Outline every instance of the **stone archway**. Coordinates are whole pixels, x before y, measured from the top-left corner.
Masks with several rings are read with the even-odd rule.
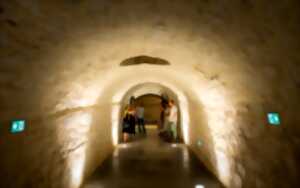
[[[121,115],[129,101],[132,96],[136,98],[149,94],[153,95],[160,96],[163,94],[166,94],[172,98],[178,106],[179,112],[179,118],[178,125],[180,128],[182,134],[181,136],[183,139],[184,143],[188,143],[188,139],[189,135],[188,130],[189,119],[188,112],[188,107],[186,104],[186,98],[180,93],[176,93],[172,90],[165,86],[160,84],[161,83],[155,83],[148,82],[144,83],[138,84],[130,88],[127,92],[123,94],[123,96],[120,101],[119,105],[114,108],[113,107],[112,118],[113,126],[112,131],[114,142],[115,145],[119,143],[120,139],[121,121]]]

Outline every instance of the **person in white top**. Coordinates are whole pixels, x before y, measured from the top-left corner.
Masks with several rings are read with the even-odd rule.
[[[146,134],[145,124],[144,117],[144,107],[142,106],[138,106],[136,110],[137,123],[138,125],[139,133],[140,133],[144,132],[142,133]]]
[[[178,110],[175,104],[174,100],[170,100],[169,103],[169,113],[168,117],[169,129],[172,133],[173,139],[175,139],[176,140],[178,135],[177,134],[177,122],[178,114]]]

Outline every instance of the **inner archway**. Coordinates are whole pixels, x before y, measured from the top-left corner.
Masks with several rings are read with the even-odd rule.
[[[147,96],[156,97],[156,103],[160,102],[161,96],[165,95],[169,97],[167,98],[173,99],[178,109],[178,124],[177,122],[179,140],[183,141],[184,143],[188,143],[188,126],[189,122],[188,111],[187,100],[181,92],[177,91],[177,93],[165,86],[159,83],[155,83],[147,82],[145,83],[137,84],[129,89],[124,95],[120,102],[120,106],[113,109],[113,115],[114,120],[113,126],[117,126],[118,128],[113,127],[113,137],[117,138],[118,141],[114,141],[115,144],[120,143],[121,139],[122,121],[122,114],[128,105],[131,98],[133,97],[136,99],[142,99]],[[117,123],[114,115],[118,115]],[[159,123],[157,121],[153,123]],[[115,136],[117,132],[118,136]]]
[[[138,108],[142,107],[143,109],[144,122],[146,130],[149,129],[155,129],[157,133],[161,133],[161,137],[163,133],[168,133],[168,121],[166,116],[165,118],[165,114],[164,109],[166,108],[166,104],[165,103],[173,99],[168,96],[168,95],[163,93],[162,95],[150,94],[145,94],[136,98],[132,95],[129,101],[125,101],[125,106],[134,105],[136,113],[136,117],[138,113]],[[177,135],[175,142],[183,142],[183,137],[182,130],[180,124],[177,124],[176,127],[177,131]],[[177,103],[174,104],[178,110],[178,112],[176,116],[177,118],[177,122],[180,122],[181,117],[180,116],[180,109]],[[136,121],[135,129],[135,133],[141,133],[141,127],[139,127],[139,123],[137,122]],[[123,110],[122,114],[126,113]],[[122,119],[121,122],[122,124]]]

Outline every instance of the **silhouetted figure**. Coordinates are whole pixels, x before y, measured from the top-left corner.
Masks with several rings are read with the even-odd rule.
[[[164,120],[165,119],[164,116],[164,112],[165,108],[162,106],[161,105],[160,117],[159,130],[163,130]]]
[[[133,106],[129,106],[125,111],[125,113],[123,119],[123,131],[122,129],[123,135],[123,141],[126,142],[129,140],[129,135],[134,134],[135,134],[135,123],[136,125],[135,116],[135,110]]]
[[[165,141],[170,142],[173,140],[173,135],[170,126],[169,118],[171,107],[170,107],[168,99],[164,98],[162,98],[161,107],[162,105],[161,118],[161,129],[159,134]]]
[[[166,120],[166,111],[168,107],[168,101],[167,97],[163,95],[161,98],[161,106],[160,121],[160,130],[163,131],[166,127],[165,128],[166,122],[165,122]]]

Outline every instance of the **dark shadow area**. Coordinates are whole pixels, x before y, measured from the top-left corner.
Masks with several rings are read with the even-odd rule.
[[[169,65],[171,64],[167,61],[163,59],[154,57],[144,56],[139,56],[135,57],[126,59],[120,63],[120,66],[128,66],[144,64],[157,65]]]

